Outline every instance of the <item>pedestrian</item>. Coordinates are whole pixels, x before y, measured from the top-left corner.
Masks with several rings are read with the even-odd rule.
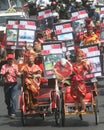
[[[7,63],[3,65],[1,69],[1,73],[4,79],[4,90],[5,102],[7,106],[8,114],[8,115],[10,118],[14,118],[16,117],[16,113],[17,99],[18,90],[17,77],[19,75],[18,70],[18,68],[16,64],[14,64],[14,55],[12,54],[7,54]]]

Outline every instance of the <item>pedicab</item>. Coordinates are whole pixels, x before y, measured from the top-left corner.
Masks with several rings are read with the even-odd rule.
[[[84,100],[86,107],[86,111],[83,113],[77,113],[73,112],[75,111],[75,102],[73,98],[70,93],[71,91],[71,86],[68,84],[70,83],[65,81],[64,84],[65,88],[64,86],[61,90],[61,99],[62,97],[61,108],[62,109],[61,113],[62,111],[61,115],[62,113],[61,117],[62,123],[61,125],[64,126],[65,124],[65,116],[68,115],[79,115],[80,119],[83,120],[82,115],[85,114],[94,114],[95,116],[95,122],[97,126],[99,122],[99,112],[98,105],[98,101],[96,93],[94,89],[93,82],[86,82],[87,86],[87,92],[85,96]],[[79,104],[79,110],[81,110],[81,106]],[[58,125],[60,125],[60,124],[59,122]]]
[[[72,96],[71,93],[71,88],[72,86],[70,84],[70,78],[69,78],[64,75],[64,77],[61,75],[63,75],[62,71],[58,71],[58,73],[56,72],[57,77],[59,80],[59,75],[61,76],[60,81],[61,85],[58,85],[63,87],[60,88],[59,86],[60,90],[61,100],[60,109],[61,109],[60,113],[60,117],[62,122],[57,122],[58,125],[64,126],[65,124],[65,117],[71,115],[69,116],[74,115],[78,115],[81,120],[83,119],[83,114],[94,114],[95,116],[95,122],[97,126],[99,122],[99,116],[98,103],[97,94],[94,87],[95,79],[93,78],[93,74],[90,74],[86,75],[86,87],[87,85],[86,90],[87,90],[86,94],[84,98],[84,101],[86,106],[86,110],[87,111],[83,112],[80,111],[82,106],[81,105],[79,102],[79,111],[77,114],[75,111],[75,101]],[[67,76],[70,74],[66,73],[68,74]]]
[[[60,114],[59,110],[61,105],[60,104],[61,100],[60,95],[60,91],[59,91],[57,86],[56,83],[57,83],[55,79],[54,78],[52,79],[48,79],[44,77],[41,77],[40,79],[41,83],[40,84],[39,95],[35,97],[37,100],[38,107],[36,109],[34,106],[35,113],[31,113],[31,109],[29,113],[27,113],[26,108],[25,96],[23,88],[24,86],[24,85],[22,82],[21,92],[19,96],[19,109],[21,112],[21,121],[23,125],[23,126],[28,125],[28,121],[29,117],[33,117],[38,116],[42,118],[44,120],[47,115],[55,115],[55,121],[58,122],[59,117],[58,115]]]

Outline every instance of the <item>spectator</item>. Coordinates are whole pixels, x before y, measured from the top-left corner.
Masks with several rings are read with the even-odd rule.
[[[14,57],[13,54],[8,54],[7,57],[7,63],[3,65],[1,69],[1,73],[4,78],[4,88],[5,102],[7,106],[8,114],[9,117],[10,115],[10,118],[15,118],[16,114],[16,108],[17,100],[16,102],[17,97],[18,87],[17,80],[17,76],[19,76],[18,69],[17,65],[16,64],[15,65],[13,61]]]
[[[90,17],[96,26],[96,21],[100,20],[100,15],[97,11],[96,13],[96,6],[95,5],[91,5],[90,7],[90,11],[88,13],[89,17],[89,19]]]

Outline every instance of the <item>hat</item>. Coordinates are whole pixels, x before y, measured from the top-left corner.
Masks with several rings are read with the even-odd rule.
[[[61,61],[61,65],[64,66],[66,65],[67,60],[64,58],[63,58],[59,61]]]
[[[13,59],[14,57],[14,55],[12,54],[7,54],[7,59]]]
[[[88,25],[85,27],[89,30],[93,30],[93,26],[92,25]]]
[[[87,17],[85,18],[85,22],[90,24],[91,20],[91,18]]]
[[[90,8],[91,9],[96,9],[95,5],[91,5]]]
[[[75,47],[76,56],[80,57],[78,56],[85,57],[86,57],[86,53],[82,50],[77,47]]]

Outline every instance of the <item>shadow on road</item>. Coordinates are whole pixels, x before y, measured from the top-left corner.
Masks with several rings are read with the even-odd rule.
[[[45,117],[47,118],[44,120],[42,118],[33,116],[34,117],[28,117],[27,122],[26,128],[29,127],[35,127],[33,126],[38,127],[48,127],[46,126],[57,127],[55,128],[60,127],[56,125],[55,121],[54,116]],[[84,114],[84,120],[79,120],[81,119],[77,116],[70,117],[69,115],[69,117],[65,119],[65,127],[83,127],[96,126],[95,123],[94,118],[92,122],[90,122],[91,120],[89,122],[89,117],[86,118]],[[17,128],[20,127],[24,127],[22,124],[21,120],[21,116],[19,112],[18,111],[17,116],[15,119],[11,119],[5,115],[1,115],[0,118],[2,118],[2,122],[0,122],[0,126],[4,126],[17,127]],[[104,123],[103,121],[102,123]]]

